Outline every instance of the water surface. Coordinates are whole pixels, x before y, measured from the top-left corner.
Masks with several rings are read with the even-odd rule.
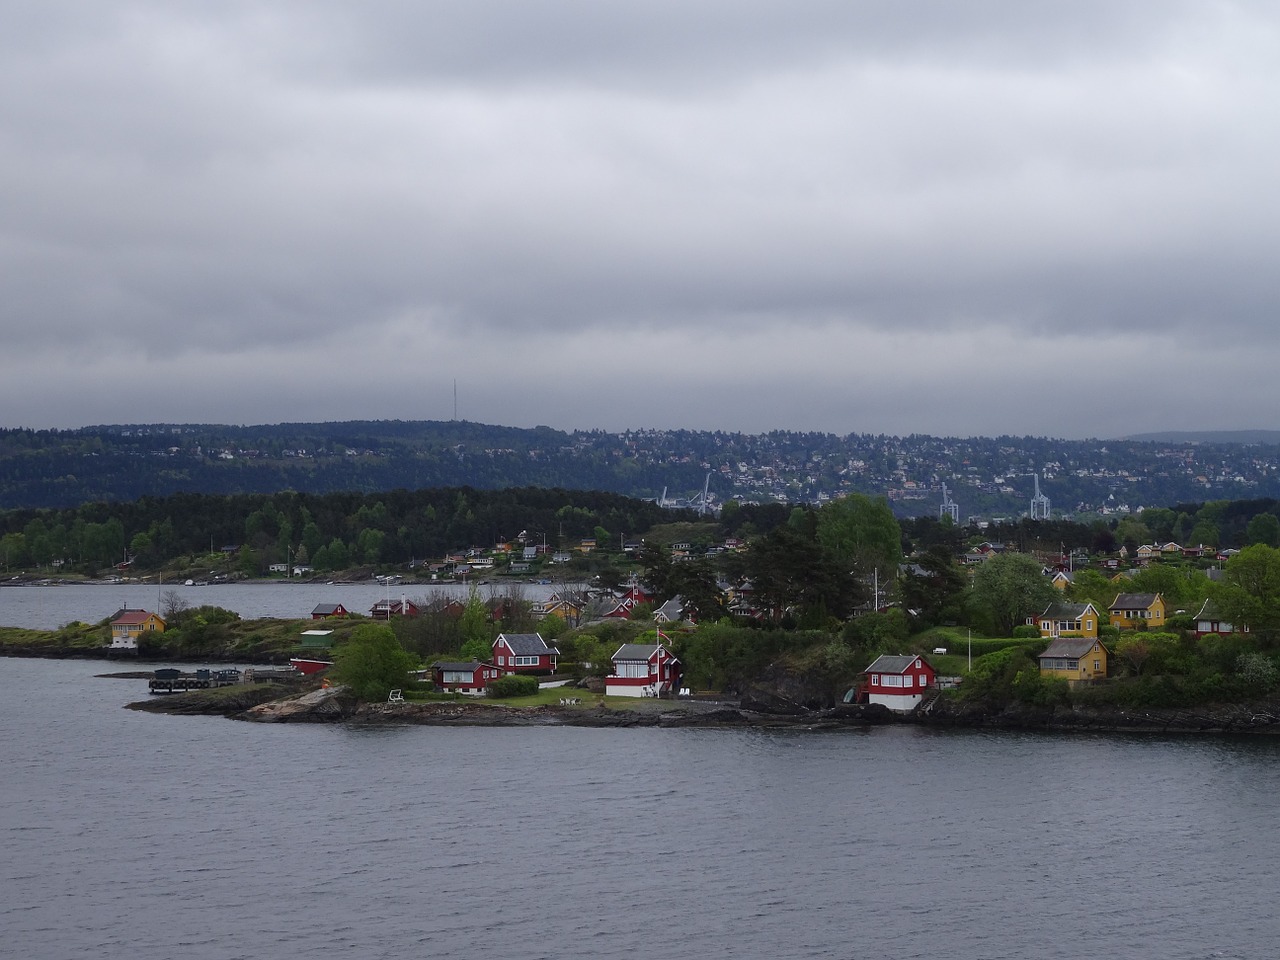
[[[1266,739],[1018,735],[891,728],[833,733],[635,729],[261,726],[213,718],[156,716],[120,709],[144,694],[145,682],[93,679],[101,664],[0,659],[1,954],[14,957],[247,958],[316,956],[561,958],[914,957],[1265,957],[1274,955],[1280,848],[1273,822],[1280,786],[1276,743]]]

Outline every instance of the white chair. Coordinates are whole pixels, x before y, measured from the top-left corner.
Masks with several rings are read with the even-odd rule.
[[[405,703],[401,689],[394,689],[390,691],[387,703]]]

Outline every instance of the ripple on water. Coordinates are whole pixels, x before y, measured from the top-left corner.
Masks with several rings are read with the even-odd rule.
[[[1059,737],[889,729],[820,735],[765,731],[407,728],[385,731],[319,726],[260,726],[207,718],[158,717],[119,709],[137,694],[137,681],[91,679],[100,665],[31,661],[0,661],[0,799],[5,953],[31,958],[79,955],[206,958],[325,955],[537,958],[874,956],[975,958],[1131,955],[1191,960],[1269,955],[1276,938],[1277,842],[1271,823],[1280,776],[1275,744],[1215,739]],[[1063,934],[1063,904],[1089,921]]]

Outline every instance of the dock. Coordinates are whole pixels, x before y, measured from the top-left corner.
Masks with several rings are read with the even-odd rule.
[[[296,677],[296,672],[292,670],[256,670],[249,668],[242,671],[236,668],[216,669],[198,669],[189,673],[175,668],[161,668],[156,670],[149,682],[150,694],[165,695],[248,683],[267,682]]]

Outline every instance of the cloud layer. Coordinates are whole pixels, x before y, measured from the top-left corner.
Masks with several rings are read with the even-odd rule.
[[[1023,3],[505,2],[258,3],[25,4],[0,40],[0,266],[5,349],[0,356],[0,421],[9,426],[70,426],[104,422],[450,418],[456,380],[459,416],[478,421],[564,427],[686,426],[699,428],[1101,436],[1157,429],[1260,427],[1277,400],[1277,170],[1280,166],[1280,11],[1265,3]]]

